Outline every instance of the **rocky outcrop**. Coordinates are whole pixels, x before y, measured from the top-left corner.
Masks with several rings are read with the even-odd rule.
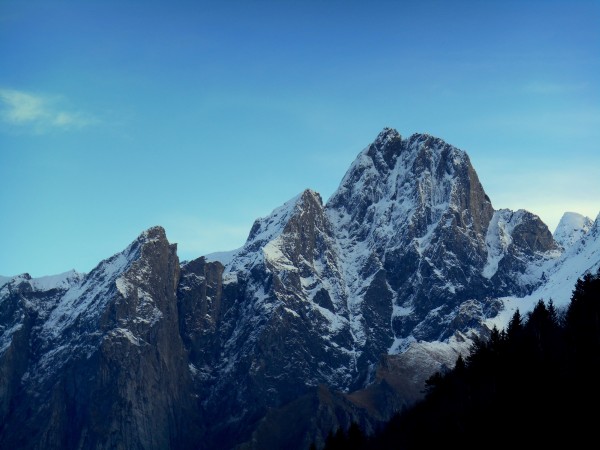
[[[526,277],[526,269],[551,257],[556,246],[547,229],[535,215],[517,211],[507,246],[490,247],[499,229],[495,211],[465,153],[430,135],[414,135],[405,140],[393,129],[384,129],[373,143],[360,153],[331,199],[324,206],[319,195],[309,189],[254,223],[245,245],[220,262],[199,259],[185,266],[180,289],[180,302],[202,313],[185,315],[198,318],[192,329],[182,328],[183,336],[193,336],[189,342],[202,404],[214,421],[209,426],[217,442],[243,442],[252,430],[243,426],[261,419],[270,409],[288,405],[323,384],[335,391],[360,392],[368,385],[375,386],[382,357],[391,353],[403,353],[418,341],[444,341],[471,330],[485,334],[484,319],[495,315],[502,306],[494,297],[531,290],[541,281]],[[397,403],[413,401],[421,394],[421,386],[411,393],[398,382],[392,384],[400,397]],[[425,374],[442,363],[429,356],[434,363],[420,369]],[[379,381],[379,388],[392,385]],[[518,282],[508,283],[516,275]]]
[[[205,410],[209,411],[206,426],[211,430],[205,441],[216,447],[233,445],[246,439],[255,423],[273,406],[287,404],[321,383],[337,386],[347,386],[353,382],[348,372],[339,368],[352,366],[352,336],[347,326],[348,314],[339,296],[344,295],[342,285],[332,277],[339,272],[329,224],[319,195],[309,189],[265,218],[255,222],[245,246],[237,252],[226,266],[201,258],[183,266],[179,294],[182,318],[181,329],[188,345],[198,392]]]
[[[71,273],[45,280],[23,276],[0,279],[0,444],[1,448],[154,449],[307,448],[311,442],[321,443],[329,431],[358,421],[367,431],[422,397],[425,380],[434,372],[453,365],[458,355],[466,353],[473,338],[490,333],[486,321],[498,315],[504,304],[500,297],[529,295],[562,273],[567,265],[583,270],[600,265],[596,223],[565,251],[566,236],[558,246],[542,220],[527,211],[494,210],[466,153],[432,136],[417,133],[404,140],[396,130],[386,128],[357,156],[337,190],[324,205],[319,194],[308,189],[253,224],[245,245],[231,253],[205,256],[179,265],[175,245],[169,243],[162,228],[154,227],[141,234],[127,249],[104,261],[87,275]]]
[[[458,331],[465,331],[486,315],[493,315],[498,308],[488,298],[531,291],[540,280],[520,279],[518,284],[510,284],[508,280],[526,271],[526,265],[543,261],[556,246],[547,228],[539,219],[530,214],[511,230],[514,234],[511,245],[491,248],[491,238],[497,230],[494,210],[466,153],[432,136],[416,134],[404,141],[394,129],[383,130],[374,142],[360,154],[327,204],[327,210],[348,269],[345,278],[350,281],[349,290],[366,314],[374,309],[369,303],[368,298],[388,299],[391,310],[380,323],[389,344],[385,349],[393,353],[404,350],[414,340],[445,340],[457,331],[455,317],[467,310],[480,311]],[[478,308],[460,306],[463,302],[476,303]],[[499,261],[503,262],[493,268],[496,278],[492,278],[490,266]],[[374,291],[379,294],[372,297],[363,293]],[[392,329],[385,328],[391,316]],[[378,322],[370,320],[369,327]]]
[[[486,237],[486,243],[488,252],[487,261],[482,274],[492,281],[493,289],[491,295],[498,297],[509,295],[525,296],[541,285],[544,280],[540,278],[537,272],[531,273],[531,267],[539,267],[549,260],[554,259],[560,255],[559,248],[547,227],[538,217],[524,210],[512,211],[505,209],[494,212]]]
[[[4,299],[2,305],[26,303],[22,327],[12,337],[2,356],[2,370],[11,373],[8,411],[4,410],[0,440],[0,448],[46,448],[143,449],[185,448],[195,442],[189,424],[198,412],[191,395],[191,378],[178,328],[176,289],[179,279],[179,265],[175,246],[168,243],[163,228],[156,227],[145,232],[125,251],[103,262],[81,281],[62,291],[54,289],[44,292],[26,291]],[[10,361],[16,353],[20,356],[17,364]]]

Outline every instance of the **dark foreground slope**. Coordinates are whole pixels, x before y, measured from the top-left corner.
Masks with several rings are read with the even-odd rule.
[[[438,372],[428,380],[426,398],[395,417],[380,430],[372,434],[356,425],[350,430],[333,434],[323,449],[366,449],[379,450],[448,447],[473,448],[508,448],[528,446],[535,448],[584,448],[596,441],[598,416],[596,406],[600,400],[600,387],[596,376],[600,367],[600,271],[594,276],[588,274],[577,282],[571,301],[566,310],[557,311],[552,302],[540,300],[530,313],[522,317],[517,310],[505,331],[494,330],[489,340],[476,342],[466,360],[459,358],[453,370],[442,373]]]

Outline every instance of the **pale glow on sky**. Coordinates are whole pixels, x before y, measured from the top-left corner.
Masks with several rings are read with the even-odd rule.
[[[595,218],[600,210],[600,1],[302,1],[35,1],[3,0],[0,4],[0,230],[0,275],[30,274],[37,277],[74,269],[85,272],[126,246],[149,226],[163,225],[171,242],[177,242],[181,260],[241,246],[254,221],[309,187],[328,199],[359,152],[386,126],[394,127],[405,137],[420,131],[432,134],[467,152],[495,208],[526,209],[540,216],[553,232],[564,211],[576,211]]]

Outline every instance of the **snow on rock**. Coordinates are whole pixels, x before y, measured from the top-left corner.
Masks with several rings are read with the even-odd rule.
[[[7,351],[17,336],[28,333],[37,360],[19,380],[30,381],[57,371],[69,358],[93,355],[99,348],[110,351],[112,345],[136,353],[149,351],[159,333],[171,344],[182,336],[189,348],[184,372],[194,380],[194,396],[201,399],[210,427],[223,427],[215,434],[255,422],[262,411],[287,403],[319,383],[346,392],[372,382],[376,367],[386,353],[414,366],[412,373],[421,375],[441,366],[452,366],[459,354],[466,354],[473,339],[495,325],[504,327],[517,307],[525,314],[541,298],[552,298],[558,306],[566,305],[578,276],[600,267],[600,214],[594,223],[576,213],[566,213],[553,237],[538,217],[526,211],[494,210],[466,153],[431,135],[415,134],[404,140],[396,130],[387,127],[357,157],[325,206],[317,192],[306,190],[254,223],[244,246],[233,251],[213,253],[178,266],[174,246],[155,245],[165,234],[158,226],[145,231],[127,249],[101,262],[90,274],[69,273],[33,279],[28,274],[0,278],[0,353]]]
[[[324,207],[324,220],[318,214],[307,221],[297,219],[308,213],[311,200],[319,195],[308,190],[275,209],[269,216],[256,220],[243,247],[233,251],[207,255],[206,260],[224,263],[223,286],[241,282],[254,310],[242,314],[258,313],[257,323],[266,323],[279,313],[302,323],[310,309],[326,325],[318,331],[323,344],[335,352],[354,355],[352,370],[375,363],[378,352],[401,353],[418,341],[451,339],[455,327],[463,332],[472,324],[475,328],[487,317],[495,314],[499,304],[491,295],[531,292],[560,256],[550,233],[538,217],[526,211],[494,210],[465,152],[427,134],[415,134],[404,140],[395,129],[385,128],[372,143],[361,151]],[[316,228],[322,244],[314,253],[306,252],[298,237],[317,216],[322,222]],[[249,335],[258,339],[260,329],[255,327]],[[349,332],[349,341],[338,338]],[[240,327],[236,336],[244,335]]]
[[[500,260],[505,256],[509,246],[512,242],[512,233],[516,225],[520,224],[522,220],[524,211],[520,210],[516,212],[506,209],[502,209],[495,212],[489,225],[486,236],[486,244],[488,251],[488,256],[486,264],[483,269],[483,276],[489,279],[497,272]]]
[[[32,291],[41,292],[49,291],[54,289],[61,290],[66,290],[76,285],[82,281],[86,274],[71,270],[60,274],[48,276],[33,278],[27,273],[11,277],[0,277],[0,300],[8,291],[8,284],[16,286],[25,283],[29,285]]]
[[[206,262],[213,262],[217,261],[224,265],[228,265],[241,249],[239,248],[234,250],[228,251],[216,252],[208,254],[204,256]],[[184,265],[182,263],[182,268]]]
[[[550,267],[547,270],[544,276],[547,280],[545,284],[533,294],[538,297],[542,297],[546,299],[552,298],[557,305],[566,305],[569,301],[577,279],[582,277],[585,273],[596,273],[600,265],[600,214],[585,234],[579,239],[568,247],[558,260]]]
[[[53,310],[43,326],[41,334],[50,337],[59,337],[65,329],[77,321],[87,320],[100,316],[106,304],[117,291],[126,297],[131,289],[131,284],[120,276],[135,262],[140,258],[142,247],[150,243],[158,241],[164,234],[162,227],[152,227],[145,231],[123,251],[114,255],[98,264],[91,272],[84,277],[79,278],[79,282],[70,287]],[[144,299],[144,292],[139,295]]]
[[[85,274],[72,270],[57,275],[40,277],[31,279],[31,284],[34,289],[40,291],[46,291],[52,289],[67,289],[81,282],[85,276]]]
[[[370,310],[381,306],[364,304],[369,290],[377,290],[384,295],[394,330],[381,331],[381,339],[386,332],[391,352],[403,351],[413,341],[409,331],[425,318],[421,302],[444,302],[449,296],[460,296],[466,285],[471,268],[461,273],[454,268],[461,263],[467,263],[461,253],[471,258],[483,249],[483,231],[493,213],[492,207],[479,182],[466,153],[432,136],[425,134],[414,134],[404,141],[396,130],[385,128],[375,140],[360,153],[344,177],[338,189],[327,202],[326,210],[334,232],[342,269],[342,276],[347,287],[348,307],[352,311]],[[436,334],[435,329],[431,328],[423,334]]]
[[[566,249],[572,245],[580,239],[589,231],[593,224],[593,220],[588,217],[575,212],[565,212],[553,234],[553,236],[557,243]]]
[[[135,345],[139,344],[140,340],[130,329],[120,326],[102,331],[99,322],[110,302],[123,298],[134,293],[137,300],[135,317],[131,319],[131,324],[152,324],[161,319],[162,313],[157,309],[151,296],[138,286],[134,287],[130,280],[123,276],[135,262],[139,260],[144,247],[161,239],[164,235],[164,230],[160,227],[152,227],[144,232],[123,251],[103,260],[92,271],[85,275],[73,271],[55,276],[28,280],[33,289],[46,290],[59,293],[38,304],[29,302],[32,308],[36,309],[40,322],[35,328],[36,345],[40,354],[38,362],[31,367],[27,377],[43,379],[58,369],[75,355],[81,353],[90,355],[103,339],[111,336],[116,337],[122,336]],[[144,272],[144,267],[140,267],[135,276],[140,277]]]
[[[255,265],[260,263],[264,260],[264,256],[269,256],[268,248],[266,255],[263,249],[280,235],[297,207],[303,194],[299,194],[271,212],[271,214],[263,218],[258,219],[254,222],[246,242],[241,248],[233,252],[225,252],[209,255],[208,261],[221,259],[226,268],[226,273],[234,273],[241,270],[248,270]],[[274,256],[278,256],[275,244],[271,244],[270,248]]]
[[[587,273],[596,274],[600,266],[600,213],[587,232],[576,241],[570,245],[566,249],[558,258],[549,261],[539,269],[538,276],[544,280],[543,284],[532,293],[524,297],[508,296],[500,299],[505,305],[498,315],[487,320],[488,327],[497,326],[499,330],[505,328],[513,314],[518,309],[522,316],[533,309],[539,300],[547,301],[552,300],[556,308],[565,308],[569,305],[577,280],[581,278]],[[571,217],[574,221],[565,220],[568,223],[587,223],[576,215]]]
[[[23,329],[23,325],[31,315],[45,321],[50,311],[57,305],[60,298],[70,289],[81,283],[86,275],[73,270],[58,275],[35,278],[26,273],[11,277],[3,277],[0,281],[0,354],[4,353],[9,347],[16,332]]]
[[[23,327],[22,323],[16,323],[8,328],[4,327],[0,327],[0,355],[2,355],[12,342],[13,335]]]
[[[8,283],[12,281],[15,277],[12,277],[0,276],[0,289],[6,285]]]
[[[124,338],[128,340],[132,344],[139,347],[141,343],[140,338],[136,336],[128,329],[118,327],[113,329],[108,332],[107,337],[114,338]]]
[[[139,242],[135,241],[123,252],[117,254],[103,261],[84,278],[82,282],[70,288],[61,299],[59,303],[51,313],[49,319],[43,324],[42,334],[50,338],[59,337],[68,326],[72,325],[75,321],[85,317],[96,317],[102,312],[104,304],[111,298],[110,291],[117,289],[116,280],[139,255],[140,247]]]

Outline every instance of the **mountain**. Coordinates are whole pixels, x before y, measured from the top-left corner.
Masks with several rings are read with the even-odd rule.
[[[55,285],[25,275],[8,280],[1,288],[0,316],[3,326],[0,366],[3,381],[0,393],[0,448],[62,448],[186,448],[191,426],[190,420],[197,414],[191,391],[191,377],[187,364],[187,357],[178,329],[176,290],[179,278],[179,266],[175,245],[169,244],[162,228],[157,227],[145,231],[125,250],[102,262],[87,275],[72,274],[59,278]]]
[[[421,399],[424,381],[435,371],[453,366],[459,354],[465,354],[476,337],[487,337],[493,323],[500,323],[510,309],[556,285],[565,277],[578,276],[600,264],[600,236],[598,220],[591,226],[574,216],[564,221],[558,242],[539,217],[523,210],[494,209],[466,153],[433,136],[418,133],[403,139],[396,130],[387,127],[357,156],[336,191],[325,204],[318,193],[308,189],[254,223],[242,248],[180,263],[161,226],[144,231],[126,250],[100,263],[90,274],[70,273],[47,279],[32,279],[27,275],[0,279],[0,374],[0,447],[39,448],[306,448],[313,442],[322,444],[328,431],[358,421],[365,430],[375,430],[395,412]]]
[[[355,426],[346,433],[336,433],[336,439],[329,439],[325,450],[337,449],[374,450],[444,448],[478,449],[494,435],[493,448],[512,448],[517,438],[521,447],[547,448],[561,448],[584,447],[595,438],[597,417],[586,408],[581,408],[582,403],[597,404],[600,399],[600,386],[594,376],[600,366],[600,273],[593,274],[587,274],[575,284],[572,298],[564,315],[558,315],[556,309],[548,303],[539,301],[531,312],[519,319],[515,316],[506,332],[493,331],[489,341],[478,343],[467,357],[457,362],[452,370],[437,374],[429,379],[425,398],[414,406],[396,415],[382,430],[361,439],[360,432]],[[557,415],[565,411],[570,413],[561,415],[559,426],[550,428],[538,424],[555,423]]]
[[[565,249],[569,247],[589,231],[593,224],[593,222],[590,218],[574,212],[565,212],[562,217],[553,235],[555,241]]]
[[[569,229],[579,238],[566,247],[558,257],[545,261],[541,266],[534,266],[529,269],[531,277],[542,279],[543,283],[529,294],[521,297],[515,296],[508,296],[500,299],[504,305],[502,310],[496,316],[486,320],[487,328],[496,326],[500,329],[505,328],[514,312],[518,309],[522,312],[532,311],[539,299],[552,300],[555,306],[560,309],[566,309],[571,299],[576,282],[585,274],[595,274],[600,267],[600,213],[588,229],[581,232],[569,225]],[[566,213],[557,228],[557,233],[561,228],[560,224],[571,222],[572,213]]]

